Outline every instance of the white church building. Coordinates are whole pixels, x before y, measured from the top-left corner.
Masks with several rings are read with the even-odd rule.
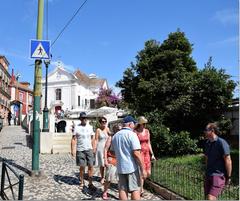
[[[52,112],[58,112],[58,110],[71,111],[89,111],[95,108],[95,101],[98,96],[99,91],[101,88],[108,89],[108,84],[106,79],[102,79],[98,78],[95,74],[90,74],[89,76],[80,71],[79,69],[72,73],[66,70],[59,61],[58,64],[53,71],[48,74],[48,86],[47,103],[48,109]],[[42,80],[42,92],[41,107],[43,110],[45,103],[45,77]]]

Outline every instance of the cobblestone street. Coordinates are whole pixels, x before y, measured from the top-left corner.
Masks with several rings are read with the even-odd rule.
[[[32,151],[30,147],[30,136],[22,128],[15,126],[8,127],[4,127],[0,134],[0,157],[10,160],[15,170],[19,173],[24,173],[24,191],[23,200],[56,200],[60,199],[62,200],[101,199],[102,188],[103,188],[99,181],[98,173],[98,169],[95,169],[94,184],[97,188],[97,191],[93,192],[89,191],[87,187],[81,190],[79,188],[79,168],[75,165],[75,161],[70,154],[40,154],[40,168],[42,175],[41,177],[30,177],[29,174],[31,171]],[[111,199],[118,199],[117,184],[111,186],[109,193]],[[154,200],[158,200],[162,198],[147,191],[146,192],[147,196],[143,199]]]

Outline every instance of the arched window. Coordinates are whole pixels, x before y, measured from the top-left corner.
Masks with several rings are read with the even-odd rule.
[[[56,100],[61,100],[61,89],[56,89]]]

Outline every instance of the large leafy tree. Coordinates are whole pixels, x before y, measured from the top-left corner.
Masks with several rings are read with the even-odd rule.
[[[188,130],[192,133],[198,134],[204,123],[218,119],[221,111],[228,105],[232,97],[232,93],[235,85],[229,78],[223,70],[216,70],[209,61],[203,70],[198,70],[195,62],[191,56],[193,50],[192,46],[182,31],[178,30],[176,32],[170,33],[167,39],[161,44],[155,40],[150,40],[145,43],[144,49],[140,51],[136,57],[136,63],[131,63],[124,73],[123,78],[115,84],[121,88],[122,95],[129,108],[135,111],[136,115],[141,115],[156,111],[162,115],[162,123],[170,128],[174,131]]]

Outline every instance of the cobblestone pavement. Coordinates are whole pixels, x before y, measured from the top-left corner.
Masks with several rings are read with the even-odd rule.
[[[8,127],[4,127],[0,134],[0,159],[4,158],[8,159],[14,168],[19,173],[24,174],[24,200],[73,200],[86,199],[84,200],[102,199],[101,195],[103,188],[99,181],[98,169],[95,169],[94,184],[98,189],[92,193],[87,187],[79,190],[79,168],[75,165],[75,161],[70,154],[40,154],[40,170],[43,176],[39,177],[30,177],[32,156],[32,151],[29,145],[30,137],[23,129],[17,126],[10,126]],[[109,191],[109,196],[113,199],[118,199],[117,185],[113,184]],[[158,196],[146,191],[146,196],[142,199],[149,200],[158,200],[162,199]],[[88,184],[87,180],[84,184]],[[0,167],[3,166],[1,162]]]

